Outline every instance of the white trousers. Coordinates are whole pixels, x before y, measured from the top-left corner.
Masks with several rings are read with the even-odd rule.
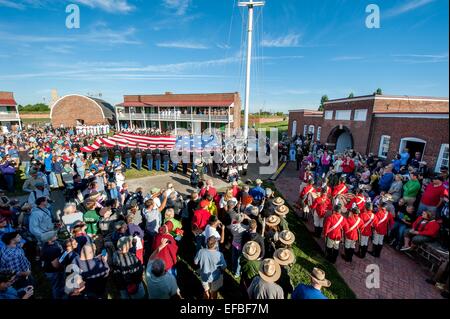
[[[374,231],[373,240],[373,244],[376,245],[383,245],[384,237],[384,235],[381,235],[375,232]]]
[[[332,248],[338,250],[339,248],[340,241],[332,240],[328,238],[326,238],[326,244],[327,248]]]
[[[345,242],[345,248],[347,249],[351,248],[355,249],[356,247],[356,241],[352,240],[350,240],[346,239]]]
[[[323,229],[324,219],[325,218],[320,218],[316,212],[315,210],[313,216],[314,222],[314,226],[317,227],[322,227]]]
[[[369,236],[361,236],[360,242],[360,246],[368,246]]]

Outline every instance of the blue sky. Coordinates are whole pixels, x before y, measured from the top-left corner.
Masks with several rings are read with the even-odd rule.
[[[168,91],[179,93],[241,92],[243,99],[245,76],[244,67],[246,10],[238,7],[236,0],[0,0],[0,91],[13,91],[18,102],[22,104],[49,101],[51,88],[57,88],[59,94],[102,94],[103,98],[113,104],[121,102],[124,94],[156,94]],[[280,111],[301,108],[317,108],[321,95],[326,94],[331,98],[346,97],[351,91],[356,95],[370,94],[380,86],[386,94],[419,95],[448,97],[449,0],[267,0],[265,8],[256,10],[255,21],[251,111],[265,110]],[[381,8],[381,29],[366,29],[366,6],[373,3]],[[79,29],[67,29],[65,7],[71,3],[79,4],[81,25]]]

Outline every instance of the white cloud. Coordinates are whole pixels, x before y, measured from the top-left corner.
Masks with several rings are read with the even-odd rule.
[[[172,48],[191,49],[197,49],[199,50],[204,49],[208,49],[209,47],[201,43],[186,41],[176,41],[172,42],[165,42],[157,43],[156,46],[164,48]]]
[[[448,52],[443,54],[425,54],[427,55],[419,54],[409,54],[397,55],[393,55],[394,58],[395,56],[395,62],[411,64],[437,63],[444,63],[449,61],[449,56]]]
[[[298,47],[301,35],[296,33],[290,33],[290,34],[283,36],[275,38],[269,36],[261,41],[261,45],[265,47],[275,47],[279,48],[288,47]]]
[[[188,74],[184,72],[194,72],[198,70],[207,70],[212,67],[216,67],[240,63],[242,59],[237,55],[227,58],[206,60],[202,61],[190,61],[177,63],[167,64],[137,65],[133,62],[84,62],[61,64],[55,64],[55,63],[44,65],[46,71],[40,71],[18,74],[14,74],[0,75],[0,80],[13,79],[41,78],[62,79],[81,79],[92,80],[95,78],[107,80],[112,78],[141,80],[146,79],[166,79],[171,78],[176,79],[202,77],[216,77],[225,78],[225,76],[208,75],[200,74]],[[300,56],[262,56],[258,59],[265,60],[273,60],[296,59],[303,58]]]
[[[231,46],[227,44],[216,44],[217,48],[225,50],[227,50],[231,48]]]
[[[21,10],[25,8],[23,4],[17,1],[9,0],[0,0],[0,6],[2,6],[10,8],[17,9]]]
[[[180,16],[184,15],[187,11],[191,3],[191,0],[163,0],[163,2],[164,6],[172,10],[174,10],[176,15]]]
[[[136,8],[134,6],[128,3],[128,0],[72,0],[65,2],[71,3],[75,3],[82,4],[88,6],[92,8],[98,8],[105,11],[112,13],[127,13],[132,11]],[[51,5],[57,0],[0,0],[0,6],[3,6],[16,9],[22,10],[28,7],[41,7]]]
[[[365,57],[357,56],[338,56],[331,59],[333,61],[348,61],[363,60],[364,58]]]
[[[393,8],[387,11],[385,15],[387,17],[394,17],[415,10],[431,3],[435,1],[436,0],[408,0],[407,3]]]
[[[51,46],[46,46],[45,49],[51,52],[61,54],[68,54],[73,52],[73,47],[69,45],[53,45]]]
[[[89,32],[81,34],[62,36],[61,35],[55,36],[40,36],[24,34],[17,34],[0,31],[0,40],[18,43],[58,43],[56,44],[82,42],[95,43],[102,45],[131,44],[130,45],[142,44],[135,37],[136,29],[132,27],[129,27],[123,30],[112,30],[105,25],[100,23],[91,27]]]
[[[112,13],[127,13],[132,11],[136,8],[133,5],[129,4],[127,0],[73,0],[73,1],[78,3],[83,4],[92,8],[98,8],[105,11]]]

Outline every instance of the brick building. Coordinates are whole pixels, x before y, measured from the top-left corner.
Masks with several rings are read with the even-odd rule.
[[[294,110],[289,112],[289,134],[292,136],[312,133],[314,138],[332,150],[343,151],[350,148],[365,154],[373,153],[381,158],[391,159],[406,147],[412,155],[416,152],[421,152],[424,160],[437,171],[442,166],[448,166],[449,160],[449,98],[371,95],[333,100],[324,103],[324,112],[319,112],[307,110]]]
[[[14,98],[14,94],[11,92],[0,92],[0,131],[7,132],[11,130],[14,130],[21,127],[20,119],[18,110],[17,103]]]
[[[55,127],[74,127],[80,125],[87,125],[106,124],[115,125],[115,114],[113,106],[106,102],[100,99],[75,94],[73,95],[67,95],[57,100],[52,106],[50,116],[52,125]]]
[[[174,94],[169,91],[162,95],[128,95],[124,96],[124,102],[116,106],[117,126],[121,128],[152,128],[159,129],[163,131],[172,130],[176,133],[178,129],[183,128],[190,132],[200,133],[209,128],[215,128],[224,131],[227,126],[231,128],[239,128],[241,123],[241,101],[239,93],[195,94]]]

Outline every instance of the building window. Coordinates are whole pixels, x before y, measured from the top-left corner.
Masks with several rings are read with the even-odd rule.
[[[436,172],[440,172],[442,166],[448,168],[449,166],[449,144],[442,144],[436,166],[435,171]]]
[[[292,124],[292,137],[296,136],[297,134],[297,122],[295,119]]]
[[[333,111],[325,111],[324,116],[325,120],[332,120],[333,116]]]
[[[320,141],[321,137],[321,126],[319,126],[317,130],[317,141]]]
[[[381,137],[379,149],[379,153],[378,156],[382,158],[387,158],[388,152],[389,152],[390,142],[391,137],[386,135],[385,135],[381,136]]]
[[[308,129],[308,133],[311,134],[312,138],[313,139],[314,139],[315,127],[314,125],[310,125]]]
[[[336,115],[335,119],[338,120],[350,120],[351,118],[351,110],[339,110],[341,111],[336,111]]]
[[[367,109],[357,109],[359,110],[355,110],[354,119],[356,121],[366,121],[367,117]]]
[[[308,126],[306,125],[304,125],[303,136],[306,136],[308,130]]]

